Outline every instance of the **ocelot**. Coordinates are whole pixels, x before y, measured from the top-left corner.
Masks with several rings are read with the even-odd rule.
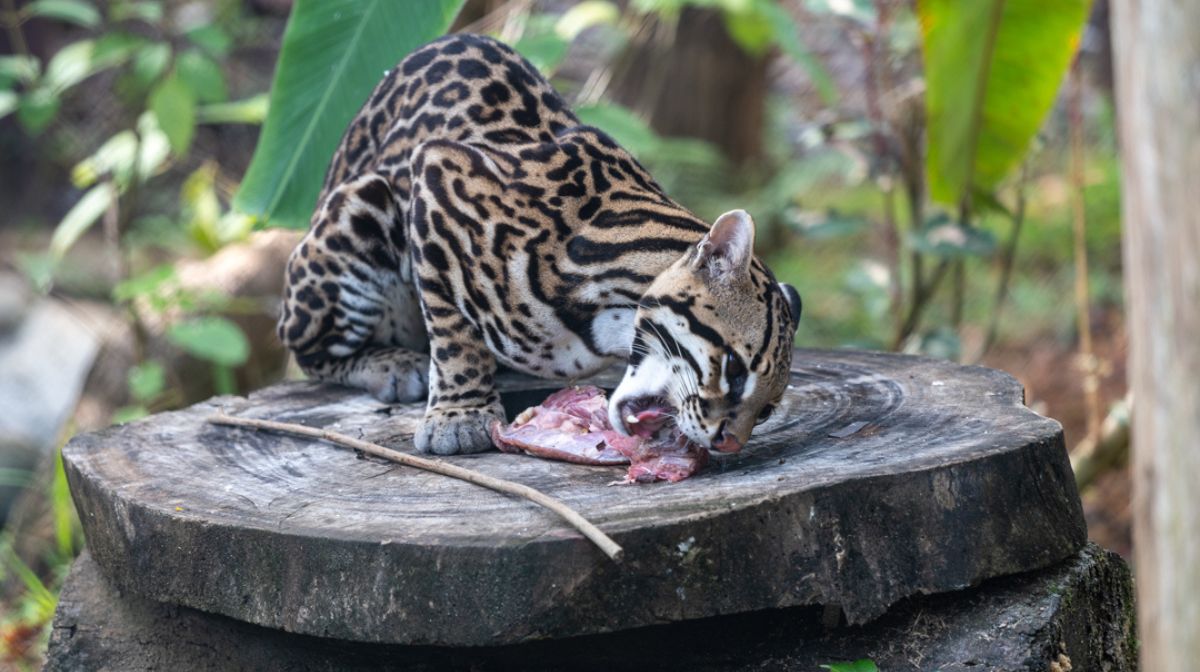
[[[622,359],[628,362],[625,373],[608,406],[613,427],[627,433],[626,418],[649,407],[664,409],[689,439],[706,448],[733,451],[744,445],[756,423],[767,417],[786,389],[801,300],[793,288],[777,282],[768,268],[753,255],[754,221],[742,210],[725,213],[710,226],[668,197],[644,168],[604,132],[581,124],[550,84],[514,50],[487,37],[453,34],[413,52],[385,76],[346,131],[328,171],[309,232],[289,258],[279,336],[308,375],[365,389],[385,402],[411,402],[428,397],[423,423],[414,440],[418,449],[439,454],[475,452],[491,448],[490,425],[506,420],[493,381],[498,363],[535,376],[568,381],[586,376]]]

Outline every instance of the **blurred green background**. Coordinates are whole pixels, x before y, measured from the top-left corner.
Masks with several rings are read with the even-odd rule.
[[[840,0],[267,0],[0,0],[0,405],[9,404],[0,437],[0,666],[37,667],[59,583],[82,542],[56,454],[70,435],[190,403],[217,393],[241,393],[293,374],[272,332],[285,259],[307,221],[327,161],[346,124],[383,72],[414,47],[449,29],[488,33],[515,46],[554,82],[586,122],[604,128],[646,164],[673,197],[706,219],[743,207],[757,220],[759,254],[805,298],[798,345],[896,350],[1003,368],[1025,383],[1028,404],[1062,422],[1080,474],[1093,538],[1128,556],[1128,480],[1123,461],[1126,338],[1122,302],[1119,177],[1107,2]]]

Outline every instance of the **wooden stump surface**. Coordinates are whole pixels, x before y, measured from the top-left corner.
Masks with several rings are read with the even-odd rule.
[[[791,387],[779,409],[739,455],[718,458],[708,470],[681,483],[610,487],[622,469],[584,466],[497,453],[448,458],[456,464],[530,485],[572,505],[625,546],[626,561],[616,565],[553,514],[526,502],[455,480],[371,459],[323,442],[205,424],[214,411],[323,427],[408,451],[422,405],[385,405],[353,390],[314,383],[283,383],[243,398],[227,397],[76,438],[63,450],[67,472],[94,559],[118,589],[293,632],[351,640],[408,644],[493,645],[606,631],[767,608],[809,604],[838,604],[852,624],[867,621],[907,596],[958,589],[991,577],[1049,566],[1080,549],[1086,530],[1058,423],[1027,410],[1019,383],[1003,372],[914,357],[849,351],[796,351]],[[555,384],[514,376],[501,380],[510,414],[541,400]]]

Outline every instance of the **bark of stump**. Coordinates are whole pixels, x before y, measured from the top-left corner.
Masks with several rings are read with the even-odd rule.
[[[1059,424],[1027,410],[1017,381],[998,371],[914,357],[858,352],[801,350],[796,352],[792,386],[780,408],[740,455],[721,459],[704,473],[681,483],[608,488],[621,469],[590,467],[497,453],[451,458],[457,464],[529,485],[571,504],[625,547],[625,562],[617,565],[547,510],[461,482],[373,460],[313,440],[206,425],[204,419],[216,410],[328,428],[408,451],[422,405],[389,406],[345,388],[309,383],[282,384],[243,398],[226,397],[77,438],[63,450],[67,472],[92,555],[119,590],[292,632],[368,642],[480,646],[586,634],[769,608],[817,604],[839,604],[850,623],[863,623],[912,594],[958,590],[989,578],[1045,567],[1070,556],[1085,544],[1085,527]],[[501,381],[511,413],[540,400],[553,384],[514,376]]]
[[[822,663],[868,658],[888,672],[1046,672],[1053,669],[1098,672],[1132,672],[1137,668],[1131,577],[1122,559],[1093,545],[1049,569],[988,581],[977,589],[906,600],[869,626],[823,629],[820,607],[802,607],[749,613],[599,635],[509,646],[460,649],[352,643],[285,633],[121,593],[110,586],[87,555],[77,562],[62,592],[47,656],[46,672],[105,669],[138,672],[144,670],[288,670],[292,672],[398,670],[421,672],[436,670],[621,671],[676,670],[691,672],[815,672]]]

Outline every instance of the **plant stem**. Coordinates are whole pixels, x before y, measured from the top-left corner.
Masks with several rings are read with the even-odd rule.
[[[913,249],[910,254],[911,278],[910,318],[917,312],[921,311],[921,304],[924,300],[924,281],[923,256],[918,250]],[[923,224],[923,207],[922,202],[923,194],[920,185],[907,177],[909,173],[905,170],[906,180],[906,189],[909,201],[910,219],[910,231],[915,234],[920,231]],[[898,348],[916,326],[916,321],[907,320],[899,324],[893,342],[893,349]]]
[[[960,333],[962,324],[966,282],[965,271],[965,259],[959,258],[953,262],[954,271],[950,309],[951,326],[961,339]],[[969,230],[971,226],[972,204],[971,192],[969,188],[960,202],[959,219],[958,225],[964,230]]]
[[[112,262],[112,269],[116,284],[129,278],[129,270],[127,266],[128,260],[122,249],[120,241],[121,233],[120,210],[121,195],[115,183],[110,180],[109,184],[114,195],[109,204],[103,216],[102,222],[104,235],[106,244],[111,248]]]
[[[981,360],[994,345],[998,335],[998,324],[1008,293],[1013,268],[1015,264],[1015,255],[1025,216],[1026,200],[1025,190],[1028,177],[1028,163],[1023,163],[1017,188],[1016,206],[1011,219],[1012,227],[1009,239],[1002,254],[1001,269],[984,343],[976,361]]]
[[[558,500],[528,486],[510,481],[496,478],[444,462],[415,456],[341,434],[307,426],[219,414],[208,418],[208,422],[213,424],[263,429],[318,438],[401,464],[465,481],[503,493],[518,496],[537,503],[562,517],[596,545],[613,561],[620,562],[624,551],[617,543],[577,512]]]
[[[1089,287],[1086,233],[1084,154],[1082,107],[1083,84],[1080,62],[1077,57],[1071,72],[1071,88],[1069,98],[1069,111],[1071,178],[1071,202],[1073,218],[1075,276],[1074,291],[1077,327],[1080,341],[1080,363],[1083,373],[1083,387],[1085,395],[1087,438],[1094,440],[1099,434],[1101,415],[1097,369],[1091,338],[1089,299]]]
[[[22,22],[18,11],[15,5],[15,0],[4,0],[4,22],[8,32],[14,51],[21,55],[28,56],[30,53],[28,46],[20,27]]]
[[[236,394],[237,388],[236,381],[231,367],[219,364],[213,364],[213,375],[214,389],[217,394],[226,395]]]
[[[881,44],[886,45],[891,7],[885,4],[878,8],[873,32],[862,34],[863,57],[866,64],[865,95],[868,115],[871,121],[874,150],[880,174],[878,178],[883,198],[883,222],[882,235],[888,267],[888,291],[890,310],[894,324],[899,325],[902,316],[900,274],[901,260],[899,231],[895,213],[895,178],[897,161],[891,140],[892,132],[880,101],[881,91],[891,87],[886,73],[888,65],[885,57],[881,57]]]
[[[885,241],[888,254],[888,291],[891,317],[894,325],[898,326],[902,317],[902,291],[900,274],[901,266],[900,234],[895,211],[895,190],[894,181],[889,178],[883,192],[884,203]]]
[[[929,300],[935,293],[951,264],[948,260],[943,259],[935,269],[927,284],[915,286],[914,299],[907,316],[892,344],[893,351],[899,349],[907,338],[914,332],[919,324],[921,315]]]
[[[951,319],[951,325],[957,333],[962,326],[966,286],[965,260],[961,259],[954,262],[954,278],[952,286]]]

